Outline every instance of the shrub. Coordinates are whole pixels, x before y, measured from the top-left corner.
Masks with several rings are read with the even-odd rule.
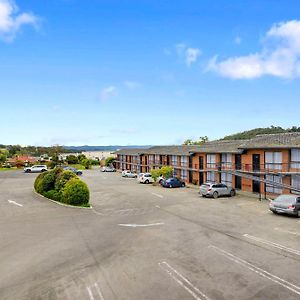
[[[44,172],[40,174],[39,174],[35,180],[34,185],[35,190],[39,193],[42,193],[42,188],[41,183],[43,179],[47,173],[48,172]]]
[[[51,191],[44,192],[44,194],[43,195],[48,198],[56,201],[60,201],[60,194],[55,190],[49,190]]]
[[[68,170],[59,174],[56,179],[55,184],[55,190],[57,191],[61,191],[64,187],[65,185],[70,179],[78,177],[71,171],[68,171]]]
[[[192,181],[193,185],[198,185],[198,180],[197,179],[193,179]]]
[[[115,160],[115,158],[113,157],[107,157],[105,160],[105,166],[111,166]]]
[[[69,180],[66,184],[62,191],[61,200],[63,202],[67,204],[76,205],[84,205],[88,204],[89,200],[89,190],[86,184],[82,181],[76,178],[72,178],[74,179]]]
[[[38,186],[41,194],[45,194],[44,193],[54,189],[55,182],[56,178],[55,172],[51,171],[47,171],[49,172],[45,172],[45,174],[43,178],[41,180]]]

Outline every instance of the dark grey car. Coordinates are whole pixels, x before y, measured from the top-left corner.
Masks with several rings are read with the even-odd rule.
[[[281,195],[269,203],[269,208],[272,212],[276,214],[279,213],[294,215],[300,217],[300,196],[298,195]]]

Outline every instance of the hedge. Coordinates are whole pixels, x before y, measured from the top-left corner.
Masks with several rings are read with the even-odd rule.
[[[65,171],[60,168],[55,168],[54,170],[48,171],[40,174],[36,179],[34,183],[34,187],[37,192],[42,195],[50,199],[61,202],[67,204],[78,206],[82,206],[89,207],[89,190],[86,184],[82,181],[73,172],[69,171]]]
[[[72,205],[87,205],[89,201],[89,190],[86,184],[82,181],[76,178],[72,178],[74,179],[69,180],[66,184],[62,191],[62,202]]]

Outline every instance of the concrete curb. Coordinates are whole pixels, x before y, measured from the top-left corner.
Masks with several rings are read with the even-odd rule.
[[[66,204],[50,199],[38,193],[33,189],[33,192],[37,195],[48,200],[49,201],[50,201],[58,205],[70,208],[83,209],[93,209],[93,207],[92,206],[88,207],[83,207],[71,205]]]

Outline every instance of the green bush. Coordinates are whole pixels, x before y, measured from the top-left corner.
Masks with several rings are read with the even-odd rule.
[[[89,205],[89,191],[87,185],[79,179],[80,178],[70,171],[65,171],[59,167],[54,169],[40,174],[36,179],[34,183],[34,187],[37,192],[41,194],[50,199],[72,205],[86,206],[87,208]]]
[[[55,190],[57,191],[61,191],[64,187],[65,185],[70,179],[78,177],[71,171],[67,170],[59,174],[56,179],[55,184]]]
[[[66,184],[62,191],[61,200],[63,202],[67,204],[74,205],[84,205],[88,204],[89,200],[89,190],[87,186],[84,182],[79,179],[75,178],[69,180]]]
[[[43,195],[44,193],[54,189],[55,182],[56,178],[56,176],[55,172],[51,171],[47,171],[49,172],[45,172],[45,175],[40,182],[39,185],[40,190]]]
[[[48,198],[56,201],[60,201],[60,194],[55,190],[49,190],[51,191],[44,192],[44,194],[43,195]]]
[[[44,172],[40,174],[39,174],[35,180],[34,185],[35,190],[39,193],[42,193],[42,188],[41,183],[43,179],[47,173],[48,172]]]

